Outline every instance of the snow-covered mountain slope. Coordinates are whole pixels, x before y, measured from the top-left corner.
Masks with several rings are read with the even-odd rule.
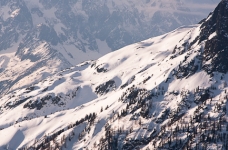
[[[197,8],[193,10],[192,4],[197,5],[199,2],[192,1],[190,5],[188,1],[170,0],[145,0],[141,1],[135,0],[124,1],[102,0],[97,1],[85,0],[68,0],[64,1],[48,0],[5,0],[0,2],[0,62],[1,68],[0,73],[1,77],[0,82],[0,93],[6,93],[22,87],[36,83],[57,71],[61,70],[67,66],[74,65],[86,60],[96,59],[112,51],[120,48],[129,44],[143,40],[153,36],[157,36],[172,30],[182,25],[187,25],[196,23],[202,19],[206,15],[200,11],[203,8]],[[208,1],[204,1],[205,3],[214,4],[218,2],[218,0],[216,2]]]
[[[226,40],[228,31],[226,24],[228,7],[228,0],[223,0],[211,15],[200,25],[184,26],[166,34],[127,46],[119,50],[110,53],[96,60],[87,61],[59,72],[43,81],[26,88],[21,88],[2,97],[0,101],[0,149],[52,149],[56,148],[69,149],[147,149],[219,149],[224,150],[228,148],[227,141],[228,137],[227,108],[227,85],[228,77],[224,57],[227,51],[226,42],[219,39]]]
[[[190,57],[186,62],[186,64],[200,54],[194,52],[194,50],[184,52],[179,56],[179,49],[176,53],[172,54],[175,47],[181,47],[180,51],[186,50],[184,46],[182,49],[182,44],[192,36],[192,41],[200,30],[198,26],[189,26],[180,28],[170,33],[135,44],[126,47],[117,51],[111,53],[95,61],[88,61],[58,73],[58,74],[30,87],[16,91],[3,97],[0,101],[2,113],[0,117],[2,129],[0,133],[2,137],[7,135],[12,132],[11,136],[0,143],[2,147],[6,146],[9,142],[9,147],[13,149],[25,146],[32,146],[35,139],[43,141],[44,137],[64,129],[64,133],[56,138],[60,141],[64,134],[67,138],[74,131],[75,136],[66,144],[68,149],[79,149],[85,147],[93,149],[95,141],[99,144],[100,138],[104,137],[105,129],[110,124],[112,129],[117,131],[121,128],[124,132],[132,127],[132,133],[127,137],[122,136],[123,139],[134,137],[149,136],[154,128],[159,128],[160,117],[162,111],[166,109],[174,110],[181,102],[182,98],[178,93],[186,89],[193,90],[205,82],[205,88],[210,85],[205,81],[201,81],[202,75],[209,80],[209,76],[204,73],[199,71],[188,79],[184,79],[179,80],[173,75],[175,71],[186,56]],[[91,125],[85,121],[67,130],[68,126],[75,123],[91,113],[96,113],[96,117]],[[128,107],[128,112],[124,115],[121,113]],[[141,118],[142,126],[138,125],[138,118]],[[88,128],[89,132],[83,132],[84,128]],[[120,147],[124,145],[121,140]],[[177,93],[177,96],[169,93]],[[42,143],[39,142],[35,145],[37,146]],[[147,103],[151,105],[149,109]],[[148,108],[150,112],[145,112]],[[196,50],[201,48],[197,46]],[[116,117],[120,115],[124,117]],[[145,102],[139,102],[146,100]]]

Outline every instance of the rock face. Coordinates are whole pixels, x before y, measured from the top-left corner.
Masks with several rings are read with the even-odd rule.
[[[228,71],[228,67],[227,63],[228,57],[228,10],[228,1],[226,0],[222,0],[221,2],[216,8],[213,13],[210,14],[208,18],[201,26],[202,31],[201,32],[199,41],[201,42],[205,40],[204,59],[205,64],[204,66],[205,70],[209,73],[216,71],[220,72],[225,73]],[[211,63],[206,63],[209,62]]]

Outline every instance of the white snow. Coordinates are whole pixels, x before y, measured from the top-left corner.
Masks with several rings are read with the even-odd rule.
[[[46,101],[46,103],[41,110],[24,108],[24,105],[30,101],[26,101],[12,109],[1,108],[0,120],[0,128],[4,128],[0,132],[0,137],[7,135],[9,136],[0,141],[0,147],[8,147],[14,149],[20,148],[24,146],[30,146],[34,143],[34,139],[41,139],[45,136],[64,128],[82,118],[87,114],[95,112],[98,115],[90,132],[84,137],[85,141],[78,141],[77,135],[69,142],[67,142],[67,149],[80,149],[84,147],[92,148],[95,141],[98,142],[100,138],[104,135],[105,130],[104,125],[110,121],[113,111],[118,112],[127,106],[118,100],[126,89],[134,85],[141,88],[158,92],[157,86],[166,88],[166,94],[153,99],[154,107],[153,109],[155,116],[149,119],[142,119],[144,129],[148,127],[152,129],[157,125],[152,120],[161,115],[160,113],[168,107],[175,110],[183,97],[168,95],[173,91],[182,92],[186,90],[193,91],[199,86],[204,88],[211,87],[210,77],[203,71],[198,72],[187,78],[179,79],[172,77],[173,70],[176,69],[185,56],[189,55],[188,61],[195,58],[198,54],[194,52],[198,47],[192,49],[179,56],[177,52],[173,54],[173,50],[176,45],[180,46],[188,39],[196,38],[198,31],[198,25],[182,27],[172,32],[134,44],[125,47],[121,49],[106,55],[95,61],[88,61],[60,72],[34,85],[35,89],[30,92],[26,92],[26,89],[20,89],[8,94],[1,98],[0,105],[10,104],[14,104],[18,101],[30,97],[31,102],[41,102],[41,99],[48,95],[61,97],[63,105],[54,104],[50,101]],[[134,132],[129,135],[128,138],[137,138],[143,136],[150,136],[147,131],[130,121],[131,115],[125,117],[117,120],[112,123],[112,127],[117,129],[123,126],[125,130],[133,126]],[[115,81],[115,88],[110,91],[106,94],[102,95],[96,93],[96,87],[110,80]],[[63,135],[69,136],[73,131],[78,134],[86,127],[86,122],[72,129],[67,130],[56,139],[60,140]],[[45,43],[34,51],[45,57]],[[32,74],[37,77],[43,71],[40,69]],[[104,68],[107,72],[97,72],[96,68]],[[129,85],[121,90],[120,86],[127,82]],[[150,75],[150,80],[143,84],[141,83]],[[106,42],[98,41],[103,48]],[[171,78],[168,83],[164,82],[167,78]],[[170,59],[173,55],[177,55],[176,58]],[[27,81],[23,79],[20,83],[25,82]],[[101,107],[103,107],[103,112],[100,112]],[[23,62],[31,65],[31,62]],[[106,111],[105,108],[108,105],[109,107]],[[179,44],[175,41],[181,41]],[[43,117],[47,114],[47,118]],[[91,67],[93,63],[95,66]],[[75,92],[76,96],[73,96]]]
[[[215,32],[213,33],[209,36],[208,40],[210,40],[216,36],[217,36],[217,33]]]
[[[17,9],[15,10],[11,13],[10,17],[15,17],[19,14],[20,10],[21,9]]]
[[[99,149],[94,147],[95,142],[98,144],[101,138],[105,136],[105,125],[110,124],[112,129],[116,131],[120,128],[127,132],[132,126],[132,133],[128,134],[126,139],[140,139],[143,137],[149,137],[153,130],[159,130],[161,126],[169,122],[171,118],[167,118],[162,124],[155,123],[166,109],[177,110],[184,96],[179,93],[185,93],[190,99],[190,108],[186,110],[185,119],[189,119],[194,113],[197,107],[193,102],[194,99],[193,94],[196,88],[206,89],[213,85],[217,87],[213,94],[213,104],[217,102],[220,97],[226,97],[224,90],[228,89],[225,82],[228,78],[227,74],[224,75],[224,81],[220,81],[221,74],[217,73],[213,79],[204,71],[199,68],[195,73],[178,79],[174,74],[179,68],[187,65],[194,59],[194,66],[200,66],[202,63],[199,58],[201,54],[200,50],[204,47],[203,43],[198,44],[197,42],[190,48],[189,44],[194,41],[200,32],[200,25],[192,25],[190,26],[184,26],[166,34],[130,45],[113,52],[108,46],[106,41],[96,40],[99,51],[92,51],[87,48],[85,52],[76,48],[72,43],[79,42],[70,37],[66,42],[53,47],[59,57],[49,58],[49,44],[45,42],[41,42],[34,45],[34,49],[31,54],[39,56],[47,63],[30,73],[29,70],[40,62],[32,62],[29,60],[20,60],[15,54],[18,46],[10,48],[10,51],[1,51],[0,58],[0,66],[4,71],[0,74],[2,81],[7,80],[16,81],[14,85],[9,88],[9,92],[4,95],[0,98],[0,149],[18,149],[27,146],[32,146],[37,139],[40,143],[47,136],[49,136],[64,128],[64,132],[57,136],[56,141],[60,143],[62,136],[70,137],[74,131],[71,141],[67,140],[66,149]],[[141,108],[121,118],[116,115],[126,108],[127,104],[119,100],[125,94],[129,94],[132,87],[143,89],[157,95],[152,97],[151,117],[147,118],[140,117],[142,126],[139,125],[139,120],[131,120],[132,116],[136,118],[140,114]],[[48,10],[44,9],[39,2],[33,3],[27,0],[29,8],[39,6],[44,13],[48,15],[41,19],[36,14],[32,14],[35,19],[33,21],[34,25],[45,24],[52,24],[57,33],[61,35],[64,25],[55,20],[55,8]],[[82,133],[89,123],[85,121],[71,128],[69,126],[78,121],[86,115],[95,112],[97,116],[89,131],[79,141],[79,134]],[[144,5],[138,1],[134,3],[131,1],[115,1],[115,5],[118,5],[122,7],[112,7],[111,12],[119,8],[124,10],[127,5],[141,4],[143,6],[137,11],[150,10],[151,4],[156,1],[150,1],[148,5]],[[182,12],[170,1],[166,5],[160,6],[160,2],[156,0],[157,5],[153,6],[155,11],[149,11],[147,15],[151,15],[158,10],[165,10],[168,12]],[[97,92],[99,86],[104,85],[110,81],[114,81],[115,85],[108,87],[109,91],[101,93]],[[74,10],[86,18],[86,13],[81,10],[82,0],[75,6],[73,6]],[[211,117],[218,117],[219,113],[210,111]],[[64,59],[70,62],[68,70],[64,65]],[[6,12],[8,8],[4,8],[4,20],[9,17]],[[17,15],[20,10],[16,10],[11,13],[12,17]],[[30,53],[30,49],[26,48],[22,51],[26,54]],[[78,33],[79,38],[84,44],[88,44]],[[28,75],[24,77],[20,76],[28,70]],[[210,39],[217,35],[214,33],[208,38]],[[152,149],[150,142],[147,146]],[[43,106],[38,109],[39,103]],[[113,5],[109,0],[109,6]],[[9,86],[6,82],[3,86]],[[50,142],[52,147],[54,142]],[[214,145],[211,149],[216,149]],[[175,47],[179,48],[174,51]],[[204,63],[209,64],[209,61]],[[70,65],[77,65],[73,67]]]

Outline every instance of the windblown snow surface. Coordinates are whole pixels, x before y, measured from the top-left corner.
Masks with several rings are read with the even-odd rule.
[[[60,147],[63,149],[112,149],[115,145],[117,149],[155,149],[172,147],[181,149],[186,145],[193,147],[202,145],[198,145],[200,134],[195,134],[195,140],[190,141],[194,133],[192,130],[200,130],[201,123],[196,122],[196,118],[199,114],[203,117],[209,116],[216,124],[216,118],[222,117],[221,109],[226,107],[226,82],[228,79],[228,74],[215,73],[213,78],[201,69],[202,63],[202,53],[204,49],[204,43],[193,42],[199,34],[201,29],[199,25],[181,27],[169,33],[134,44],[108,54],[97,60],[84,62],[74,67],[69,68],[57,73],[41,82],[26,88],[22,88],[4,96],[0,100],[0,149],[14,149],[31,148],[44,149]],[[206,146],[211,149],[221,149],[221,141],[215,144],[210,143]],[[177,125],[184,132],[176,132]],[[188,122],[193,122],[187,130]],[[205,97],[210,100],[201,100]],[[225,130],[222,127],[221,134]],[[209,94],[211,99],[207,95],[210,90]],[[169,143],[170,138],[172,142]]]

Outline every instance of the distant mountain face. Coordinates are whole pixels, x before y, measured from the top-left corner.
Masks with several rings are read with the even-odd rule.
[[[184,2],[176,1],[169,2],[165,1],[143,1],[139,2],[133,1],[121,2],[109,0],[110,1],[99,0],[101,1],[80,0],[76,1],[70,0],[60,2],[51,0],[46,1],[42,0],[28,1],[25,0],[21,1],[10,0],[1,2],[1,27],[2,28],[1,37],[5,37],[1,41],[0,51],[9,48],[13,43],[17,42],[19,37],[24,38],[22,35],[28,35],[33,41],[35,37],[40,40],[46,41],[52,45],[69,45],[74,47],[66,47],[70,55],[78,50],[85,52],[89,50],[94,51],[99,51],[101,48],[97,40],[104,41],[113,51],[134,42],[140,41],[143,39],[162,34],[182,25],[193,24],[200,20],[202,16],[193,15],[189,8],[185,7]]]
[[[140,1],[132,0],[128,1],[100,0],[95,1],[89,0],[68,0],[64,1],[48,0],[2,0],[0,4],[0,63],[1,67],[0,74],[2,77],[0,81],[1,87],[5,87],[0,90],[2,92],[9,88],[14,89],[28,84],[35,83],[54,72],[86,60],[95,59],[107,53],[132,43],[140,41],[144,39],[162,34],[182,25],[193,24],[201,20],[203,16],[191,11],[191,6],[186,5],[186,1],[175,0],[171,1],[165,0],[146,0]],[[39,75],[35,79],[35,73]],[[14,67],[16,63],[18,67]]]
[[[140,149],[144,150],[177,149],[199,149],[224,150],[228,149],[228,114],[228,95],[227,44],[227,36],[228,32],[227,23],[228,0],[223,0],[209,16],[199,24],[188,26],[183,26],[166,34],[136,43],[105,55],[97,60],[89,60],[56,73],[51,70],[53,74],[40,82],[24,88],[19,88],[13,92],[9,92],[0,98],[0,137],[6,137],[0,140],[0,149],[61,149],[65,150],[74,149],[114,150],[119,149],[127,150]],[[35,79],[46,71],[45,65],[53,65],[54,68],[61,64],[65,58],[61,58],[53,47],[53,44],[34,42],[35,49],[30,53],[31,50],[22,48],[21,52],[16,53],[17,59],[8,60],[11,65],[24,62],[18,70],[28,67],[34,67],[34,72],[24,82]],[[43,63],[39,58],[45,58],[47,62],[42,68],[35,68],[38,62]],[[23,44],[29,44],[29,37]],[[23,58],[24,54],[33,59]],[[10,74],[16,74],[10,70],[7,70]],[[1,61],[4,67],[6,61]],[[19,49],[24,46],[19,44]],[[12,55],[10,53],[6,59]],[[51,60],[50,56],[55,56]]]

